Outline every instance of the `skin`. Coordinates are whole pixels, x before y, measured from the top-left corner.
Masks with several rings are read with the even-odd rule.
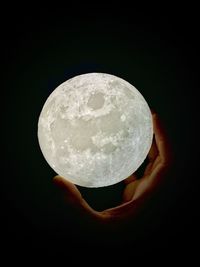
[[[122,201],[118,206],[101,211],[94,210],[85,200],[76,186],[65,179],[59,176],[54,177],[53,181],[63,191],[66,203],[79,213],[81,217],[84,216],[101,223],[105,225],[116,225],[117,222],[122,222],[137,217],[138,213],[148,201],[151,196],[153,196],[163,183],[168,175],[172,162],[172,155],[171,150],[167,136],[163,126],[157,114],[152,112],[154,135],[153,143],[148,155],[149,162],[142,177],[138,180],[135,174],[124,180],[125,184]]]

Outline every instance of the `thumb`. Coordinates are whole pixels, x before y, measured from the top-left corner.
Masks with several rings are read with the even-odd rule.
[[[73,202],[74,204],[77,203],[77,204],[81,202],[82,201],[82,197],[80,192],[76,186],[75,185],[64,178],[58,175],[53,178],[53,182],[56,186],[62,190],[67,201],[68,202]]]
[[[77,187],[75,185],[64,178],[58,175],[53,178],[54,185],[55,183],[63,192],[67,203],[89,214],[94,216],[98,216],[98,212],[97,212],[89,206],[89,204],[83,199],[81,194]]]

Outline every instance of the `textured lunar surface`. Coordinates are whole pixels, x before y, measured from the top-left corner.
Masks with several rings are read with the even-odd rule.
[[[109,74],[99,73],[90,73],[77,76],[68,80],[57,87],[51,94],[46,101],[41,112],[38,123],[38,136],[40,147],[45,158],[49,165],[54,169],[56,173],[75,184],[87,187],[99,187],[111,185],[120,182],[135,172],[145,159],[151,146],[153,133],[152,118],[150,110],[144,98],[136,88],[121,78]]]

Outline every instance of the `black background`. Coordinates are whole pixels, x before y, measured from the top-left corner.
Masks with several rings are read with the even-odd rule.
[[[137,227],[124,232],[127,238],[115,237],[112,246],[134,250],[151,250],[162,248],[166,251],[196,251],[198,206],[198,156],[197,149],[199,137],[197,127],[199,121],[196,116],[198,104],[198,69],[199,59],[198,36],[198,17],[195,8],[184,6],[177,8],[164,6],[147,10],[115,4],[115,8],[107,5],[79,6],[74,7],[67,5],[63,8],[49,7],[15,7],[5,10],[2,15],[2,78],[1,103],[3,120],[1,125],[3,166],[1,180],[3,194],[2,209],[2,233],[5,248],[13,248],[55,249],[55,246],[83,248],[90,247],[100,244],[101,248],[108,247],[113,237],[106,233],[100,243],[97,231],[91,230],[89,225],[83,226],[71,210],[64,206],[59,191],[52,185],[52,179],[55,174],[45,161],[39,148],[37,137],[37,123],[40,112],[47,97],[60,83],[78,74],[90,72],[102,72],[114,74],[127,80],[140,90],[150,106],[155,109],[165,124],[172,142],[175,156],[175,168],[173,177],[155,204],[154,209],[150,209]],[[110,187],[98,189],[80,189],[84,196],[93,207],[99,210],[118,205],[124,185],[121,183]]]

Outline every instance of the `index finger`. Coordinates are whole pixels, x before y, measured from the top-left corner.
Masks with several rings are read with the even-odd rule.
[[[172,154],[170,142],[165,129],[158,116],[155,112],[152,116],[153,116],[153,124],[154,128],[155,140],[158,150],[158,152],[162,165],[168,165],[171,163],[172,159]]]

